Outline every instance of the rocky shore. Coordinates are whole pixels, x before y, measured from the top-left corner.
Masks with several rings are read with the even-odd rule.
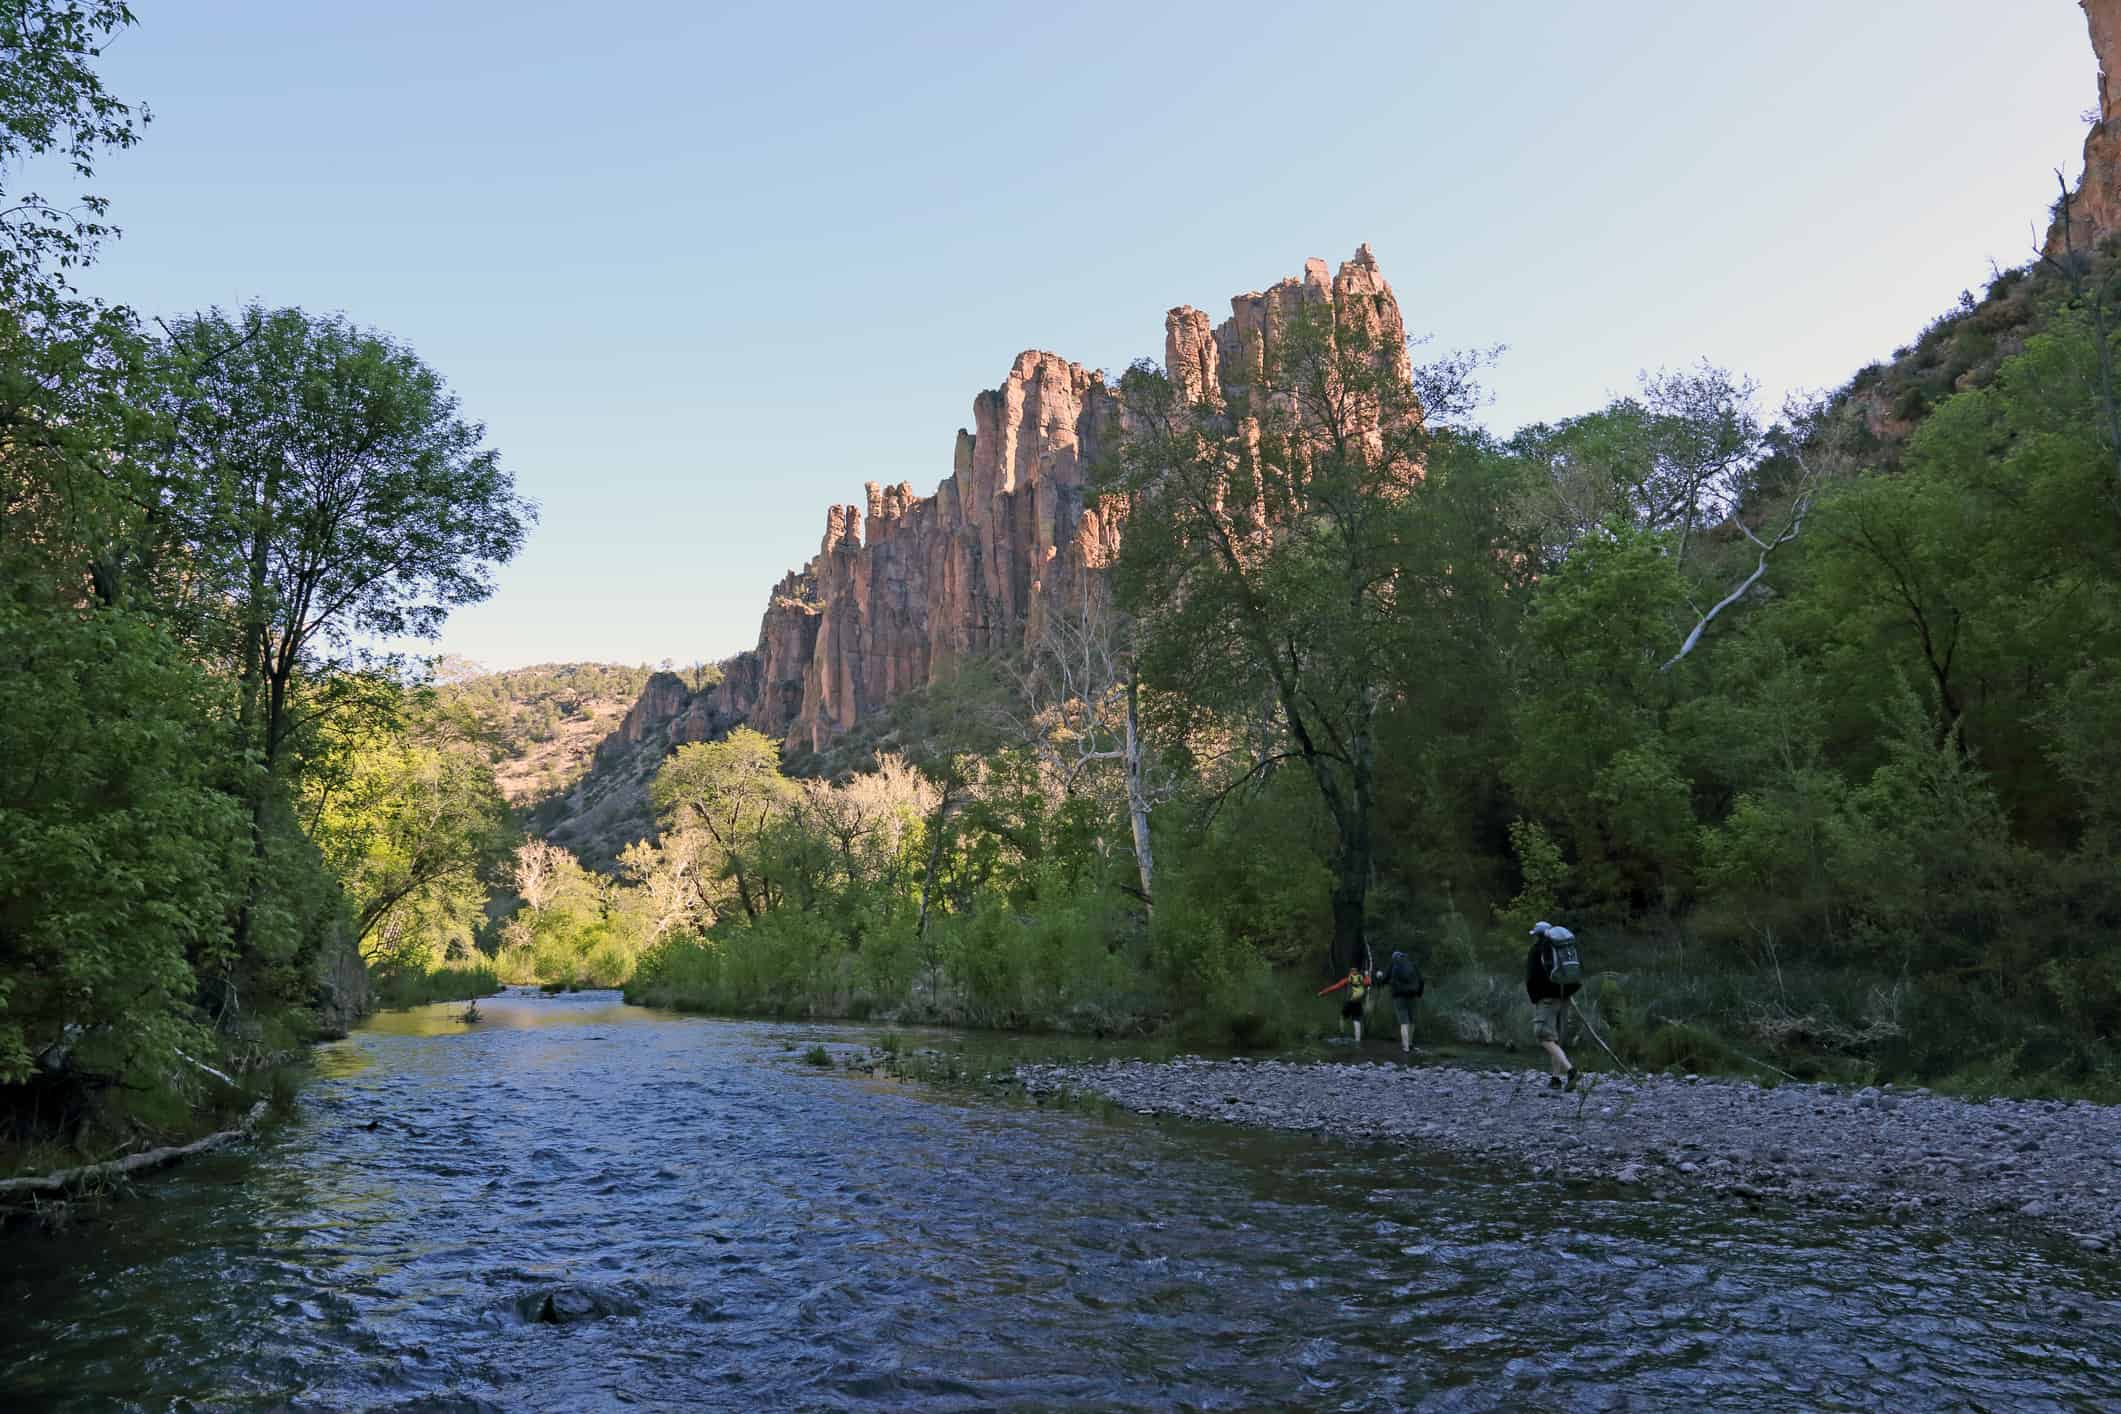
[[[1668,1199],[1716,1195],[1738,1203],[1881,1212],[1896,1218],[1997,1219],[2035,1224],[2099,1253],[2121,1247],[2121,1108],[2081,1102],[1949,1099],[1923,1091],[1788,1084],[1768,1090],[1746,1082],[1693,1077],[1587,1075],[1576,1094],[1548,1089],[1542,1074],[1379,1063],[1336,1064],[1183,1058],[1174,1061],[1018,1066],[1013,1075],[1029,1095],[1097,1096],[1140,1113],[1317,1132],[1347,1139],[1399,1141],[1493,1164],[1499,1169],[1569,1183],[1609,1184]]]

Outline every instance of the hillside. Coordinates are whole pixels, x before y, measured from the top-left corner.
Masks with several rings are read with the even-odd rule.
[[[549,663],[495,673],[462,663],[445,665],[439,690],[444,701],[467,714],[477,735],[487,744],[499,786],[510,805],[520,812],[535,812],[541,804],[567,792],[587,772],[598,744],[615,730],[656,670],[648,667],[600,663]]]
[[[720,668],[707,664],[683,676],[671,671],[646,672],[639,691],[610,712],[611,702],[599,700],[599,730],[586,729],[575,739],[577,754],[553,791],[542,793],[528,812],[530,830],[568,849],[590,867],[608,869],[627,845],[655,834],[649,802],[649,783],[665,758],[681,743],[718,739],[737,723],[719,711],[714,702],[722,690]]]

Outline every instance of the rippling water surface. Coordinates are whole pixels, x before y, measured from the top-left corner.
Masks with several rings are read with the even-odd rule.
[[[298,1119],[249,1155],[206,1160],[68,1235],[0,1238],[0,1386],[7,1408],[525,1409],[926,1407],[1628,1409],[2112,1408],[2121,1397],[2121,1286],[2108,1263],[1984,1236],[1810,1220],[1771,1220],[1645,1200],[1572,1198],[1389,1151],[1031,1106],[815,1070],[788,1045],[861,1032],[675,1018],[587,995],[485,1001],[486,1024],[464,1027],[444,1007],[391,1015],[326,1052]]]

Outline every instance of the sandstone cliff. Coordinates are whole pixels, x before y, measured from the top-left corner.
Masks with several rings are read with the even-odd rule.
[[[2068,198],[2066,213],[2059,212],[2048,234],[2046,253],[2059,256],[2066,242],[2080,252],[2089,252],[2109,236],[2121,231],[2121,120],[2121,42],[2121,0],[2081,0],[2098,69],[2098,112],[2084,146],[2084,168],[2077,191]]]
[[[931,496],[870,481],[861,503],[830,507],[817,556],[773,586],[755,647],[723,663],[721,683],[696,694],[672,675],[659,675],[605,744],[552,838],[604,859],[628,838],[647,833],[645,785],[664,755],[681,743],[718,737],[740,722],[781,740],[790,750],[817,750],[900,696],[947,677],[968,657],[1016,651],[1039,632],[1048,604],[1071,602],[1118,549],[1119,519],[1088,490],[1092,468],[1123,426],[1124,409],[1104,374],[1044,351],[1019,354],[1001,385],[974,398],[971,428],[957,431],[950,472]],[[1190,306],[1171,309],[1165,320],[1165,368],[1196,397],[1229,398],[1257,380],[1281,328],[1305,305],[1329,309],[1334,322],[1358,321],[1392,348],[1404,348],[1402,315],[1370,249],[1365,245],[1335,273],[1313,258],[1300,275],[1232,298],[1230,317],[1218,323]]]

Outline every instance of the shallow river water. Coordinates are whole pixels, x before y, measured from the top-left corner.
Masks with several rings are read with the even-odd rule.
[[[1399,1150],[1036,1107],[971,1091],[870,1080],[801,1063],[813,1040],[868,1041],[873,1031],[695,1020],[623,1006],[610,994],[488,999],[484,1025],[459,1025],[450,1006],[389,1015],[324,1052],[298,1115],[248,1154],[218,1156],[151,1182],[149,1195],[59,1235],[0,1235],[0,1407],[11,1409],[1202,1408],[1459,1409],[2109,1409],[2121,1401],[2121,1282],[2109,1261],[1980,1234],[1820,1219],[1770,1219],[1638,1198],[1572,1197]]]

